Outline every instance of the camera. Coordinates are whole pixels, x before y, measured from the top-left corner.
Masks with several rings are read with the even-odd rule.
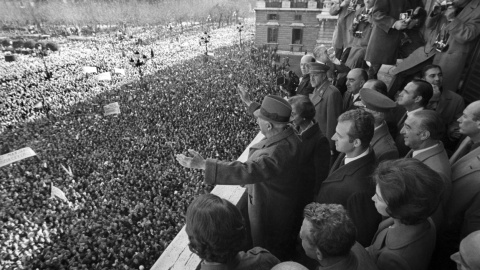
[[[444,52],[448,50],[449,46],[446,41],[440,40],[442,41],[437,41],[434,43],[436,46],[436,51],[440,52]]]
[[[449,34],[448,33],[444,33],[446,34],[442,37],[441,38],[440,34],[438,35],[436,40],[434,44],[436,47],[436,51],[440,52],[444,52],[448,50],[449,46],[448,42],[449,38]]]
[[[448,9],[449,7],[453,6],[453,3],[451,2],[446,2],[446,4],[444,4],[440,5],[440,9],[442,12]]]
[[[357,38],[361,38],[363,33],[363,31],[358,30],[360,23],[368,21],[368,14],[360,14],[355,17],[353,22],[352,25],[352,32],[353,36]]]
[[[349,10],[347,11],[355,11],[356,9],[357,4],[358,0],[351,0],[349,4],[347,9]]]
[[[412,16],[413,11],[414,10],[410,9],[408,10],[404,13],[400,13],[400,20],[409,21],[410,21]]]

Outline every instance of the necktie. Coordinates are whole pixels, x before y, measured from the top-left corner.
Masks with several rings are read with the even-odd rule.
[[[398,132],[400,132],[400,131],[403,127],[405,121],[407,117],[407,113],[405,113],[402,117],[397,124]]]

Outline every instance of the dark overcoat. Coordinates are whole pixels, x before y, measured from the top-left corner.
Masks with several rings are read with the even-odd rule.
[[[214,159],[207,159],[205,174],[205,183],[210,184],[233,185],[246,185],[248,196],[248,212],[254,246],[262,246],[280,258],[285,258],[283,251],[290,245],[294,244],[295,238],[292,239],[294,224],[295,211],[297,208],[298,196],[298,157],[300,140],[293,128],[289,127],[282,132],[270,138],[265,138],[250,148],[248,159],[245,163],[239,161],[227,162]]]
[[[476,0],[471,0],[465,7],[455,18],[455,19],[448,24],[446,17],[441,13],[433,17],[429,16],[426,22],[426,26],[431,29],[441,30],[444,26],[445,31],[449,33],[450,37],[448,40],[448,49],[444,52],[436,52],[432,63],[441,66],[444,78],[443,85],[445,89],[456,91],[461,77],[461,73],[468,59],[468,57],[474,48],[480,35],[480,1]]]
[[[396,61],[402,33],[392,27],[395,22],[400,19],[400,13],[405,12],[408,8],[409,5],[407,0],[377,0],[373,8],[373,23],[374,25],[370,39],[366,52],[365,60],[375,64],[385,64],[392,65],[396,64]]]
[[[413,226],[399,226],[393,227],[394,222],[392,218],[388,218],[380,224],[372,245],[367,248],[369,253],[376,263],[378,268],[382,270],[386,269],[397,270],[421,270],[428,269],[429,262],[435,247],[436,235],[436,230],[431,218],[419,225]]]
[[[310,99],[314,105],[316,113],[315,118],[316,122],[319,124],[321,132],[326,136],[329,141],[331,150],[335,149],[334,143],[331,139],[335,133],[337,123],[337,119],[342,112],[342,96],[339,90],[335,86],[331,85],[329,81],[325,80],[322,85],[316,88],[313,93],[309,95]]]
[[[452,230],[456,232],[458,239],[462,239],[472,232],[480,229],[480,146],[464,155],[458,155],[458,153],[469,147],[471,140],[468,136],[461,144],[457,151],[453,154],[450,160],[452,172],[452,192],[449,203],[447,204],[446,217],[447,226]]]
[[[304,200],[302,208],[307,204],[314,201],[314,196],[318,193],[321,184],[327,177],[329,173],[330,151],[329,143],[327,139],[320,130],[318,123],[315,124],[300,134],[301,141],[299,157],[300,165],[300,171],[299,178],[306,184],[302,186],[302,194],[301,196]]]
[[[375,186],[370,176],[373,172],[375,168],[375,159],[374,152],[370,149],[367,155],[342,166],[340,165],[346,155],[344,153],[340,154],[330,171],[329,175],[320,187],[320,191],[316,199],[317,202],[328,204],[342,204],[349,213],[351,218],[357,229],[357,241],[364,246],[368,246],[371,242],[381,220],[381,217],[377,211],[371,197],[375,194]]]

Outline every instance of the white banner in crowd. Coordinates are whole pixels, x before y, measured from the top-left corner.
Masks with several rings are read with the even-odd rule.
[[[125,69],[123,69],[115,68],[114,71],[115,74],[120,74],[125,76]]]
[[[104,115],[106,116],[116,114],[120,114],[120,110],[118,102],[114,102],[104,106]]]
[[[88,73],[97,73],[97,68],[95,67],[84,66],[83,69],[83,73],[87,74]]]
[[[30,147],[26,147],[0,156],[0,167],[2,167],[20,160],[30,157],[35,156],[36,154]]]
[[[55,197],[55,196],[62,200],[66,202],[68,202],[68,198],[67,200],[65,193],[57,187],[53,186],[53,183],[51,186],[51,198]]]
[[[97,80],[99,81],[103,81],[105,80],[110,81],[111,79],[111,73],[109,72],[105,72],[103,73],[102,73],[97,76]]]

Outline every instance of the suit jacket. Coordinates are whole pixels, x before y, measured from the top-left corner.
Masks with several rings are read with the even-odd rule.
[[[446,215],[447,229],[456,232],[459,237],[459,241],[473,231],[480,230],[480,146],[464,155],[458,155],[459,152],[463,152],[464,148],[468,147],[471,140],[468,136],[462,143],[459,148],[452,156],[450,160],[452,171],[452,194],[446,210]]]
[[[330,14],[334,16],[338,15],[337,27],[336,35],[334,38],[334,44],[333,44],[335,48],[346,48],[350,47],[353,41],[353,37],[349,31],[355,17],[355,10],[349,10],[348,7],[341,7],[338,5],[333,5],[330,9]]]
[[[314,90],[310,82],[310,75],[308,74],[306,74],[302,76],[302,79],[299,84],[296,93],[298,95],[302,95],[309,96]]]
[[[375,157],[374,153],[371,149],[367,155],[342,166],[340,165],[346,155],[344,153],[340,154],[330,171],[330,173],[326,180],[322,183],[316,201],[320,203],[333,204],[342,204],[349,213],[351,218],[357,229],[357,241],[364,246],[368,246],[374,235],[381,218],[374,205],[371,198],[375,193],[375,186],[370,177],[375,168]]]
[[[326,80],[323,84],[318,87],[314,91],[310,96],[309,94],[310,99],[314,105],[316,110],[315,117],[316,122],[319,124],[321,132],[326,136],[329,141],[331,150],[335,150],[335,144],[331,139],[334,135],[337,123],[338,118],[341,113],[342,107],[342,97],[340,91],[336,87],[331,85],[329,81]]]
[[[442,142],[439,142],[438,145],[424,152],[419,153],[413,157],[426,165],[439,174],[443,182],[444,186],[444,192],[441,199],[442,204],[432,216],[432,218],[436,226],[438,233],[443,229],[444,217],[444,208],[446,207],[451,194],[452,189],[451,176],[451,172],[450,163]],[[411,150],[406,156],[406,158],[412,158],[413,150]]]
[[[387,124],[383,123],[379,128],[375,130],[374,135],[370,143],[371,147],[374,151],[376,160],[379,163],[385,160],[391,160],[399,158],[399,154],[394,141],[392,137],[389,132]]]
[[[421,224],[413,226],[401,226],[390,228],[394,223],[393,218],[388,218],[379,225],[378,230],[371,245],[367,249],[369,253],[376,263],[379,270],[423,270],[428,269],[429,262],[435,247],[436,235],[436,231],[434,223],[429,219]]]
[[[248,160],[244,163],[239,161],[227,162],[214,159],[206,159],[205,183],[210,184],[235,185],[246,185],[248,197],[248,211],[252,232],[253,246],[261,246],[267,249],[279,258],[284,258],[285,246],[294,244],[293,233],[295,212],[299,201],[298,182],[298,157],[300,141],[293,128],[289,127],[282,132],[270,138],[265,138],[250,148]],[[259,107],[259,103],[253,103],[249,111],[254,111],[253,107]]]
[[[391,27],[400,17],[400,13],[405,12],[408,8],[408,0],[397,0],[393,1],[389,0],[377,0],[373,8],[373,22],[374,26],[372,32],[369,43],[367,47],[365,59],[374,64],[387,64],[392,65],[396,63],[398,51],[400,44],[401,36],[401,32]]]
[[[473,50],[480,34],[480,1],[470,1],[461,12],[457,15],[455,19],[449,23],[443,13],[433,16],[431,14],[427,17],[426,26],[431,29],[435,29],[438,34],[445,25],[444,31],[449,33],[450,37],[447,43],[449,47],[445,52],[437,52],[434,57],[433,63],[441,66],[444,77],[449,79],[444,80],[443,85],[446,89],[457,91],[460,79],[460,75],[463,70],[469,55]],[[432,44],[435,40],[429,42]]]
[[[458,94],[445,88],[444,88],[441,95],[437,106],[435,110],[442,118],[445,124],[449,127],[453,125],[458,127],[457,119],[461,117],[465,108],[465,104],[463,98]]]

